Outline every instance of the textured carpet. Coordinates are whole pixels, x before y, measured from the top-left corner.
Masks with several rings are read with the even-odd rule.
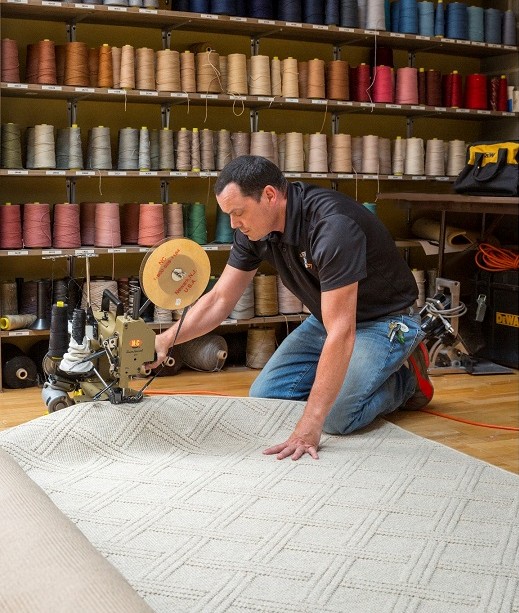
[[[319,462],[308,457],[296,462],[261,455],[261,449],[285,439],[301,412],[302,403],[241,398],[158,396],[136,405],[114,406],[104,402],[82,404],[1,433],[0,444],[156,611],[214,613],[240,612],[307,613],[464,612],[498,613],[519,612],[519,477],[412,434],[382,420],[357,435],[324,438]]]

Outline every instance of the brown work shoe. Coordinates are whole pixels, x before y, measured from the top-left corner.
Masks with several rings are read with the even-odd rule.
[[[434,392],[434,388],[428,375],[429,357],[427,349],[421,341],[409,358],[408,361],[411,372],[414,374],[416,381],[416,386],[414,394],[407,400],[401,408],[405,410],[418,410],[426,406],[432,399]]]

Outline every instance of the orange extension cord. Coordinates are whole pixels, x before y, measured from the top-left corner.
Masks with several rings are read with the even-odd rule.
[[[506,426],[502,426],[477,422],[455,417],[427,409],[422,409],[420,411],[444,418],[475,426],[512,431],[519,431],[519,427]],[[162,390],[152,391],[148,390],[145,395],[203,395],[228,396],[228,395],[206,390],[195,391],[185,390],[187,391],[177,390],[176,391],[170,390]]]
[[[487,243],[482,243],[478,245],[478,249],[475,256],[475,261],[478,267],[484,270],[492,272],[514,270],[519,269],[519,254],[509,249],[499,248]]]

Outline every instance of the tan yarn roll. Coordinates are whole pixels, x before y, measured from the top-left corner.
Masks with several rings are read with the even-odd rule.
[[[272,91],[271,87],[270,68],[270,58],[265,55],[257,55],[250,58],[250,76],[249,91],[251,95],[264,96],[270,96]]]
[[[290,98],[299,98],[298,71],[298,63],[296,59],[290,57],[285,59],[281,62],[282,82],[282,96]]]
[[[274,353],[276,348],[276,337],[274,328],[249,328],[247,335],[246,360],[246,366],[250,368],[257,369],[263,368]]]
[[[228,62],[227,69],[227,92],[231,94],[244,95],[248,95],[247,72],[247,59],[245,54],[237,53],[227,55]]]
[[[64,84],[72,86],[82,86],[89,87],[90,81],[88,63],[88,48],[85,42],[70,42],[66,45],[65,68],[65,73]]]
[[[336,173],[352,173],[351,135],[347,134],[333,134],[331,140],[331,152],[330,171]]]
[[[135,89],[135,54],[134,47],[130,45],[123,45],[121,52],[120,79],[120,87],[124,89]]]
[[[255,276],[253,280],[254,288],[255,312],[256,316],[273,316],[278,314],[277,284],[276,275],[266,275],[260,274]]]
[[[111,47],[107,44],[103,44],[98,50],[98,86],[104,88],[109,88],[113,87],[113,59]]]
[[[195,55],[189,51],[186,51],[180,55],[181,87],[182,91],[189,93],[193,93],[197,91],[197,86],[195,66]]]
[[[219,64],[219,54],[214,51],[211,50],[196,54],[196,91],[199,93],[217,93],[221,92]]]
[[[325,90],[325,64],[324,60],[318,59],[313,59],[308,61],[308,75],[307,96],[308,98],[323,99],[326,97]]]
[[[177,51],[169,49],[157,51],[156,56],[157,65],[156,68],[156,87],[157,91],[165,91],[176,92],[181,91],[180,64],[180,55]]]
[[[327,98],[333,100],[350,100],[349,83],[349,66],[348,61],[340,60],[329,61],[326,67],[326,84]]]
[[[153,49],[144,47],[145,48],[138,48],[135,53],[135,79],[136,89],[143,90],[155,90],[155,54]]]

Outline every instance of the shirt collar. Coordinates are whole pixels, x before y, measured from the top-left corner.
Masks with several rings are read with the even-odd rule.
[[[298,182],[288,184],[286,210],[285,227],[283,233],[271,233],[276,234],[280,237],[272,242],[281,242],[295,246],[299,245],[302,219],[302,184]]]

